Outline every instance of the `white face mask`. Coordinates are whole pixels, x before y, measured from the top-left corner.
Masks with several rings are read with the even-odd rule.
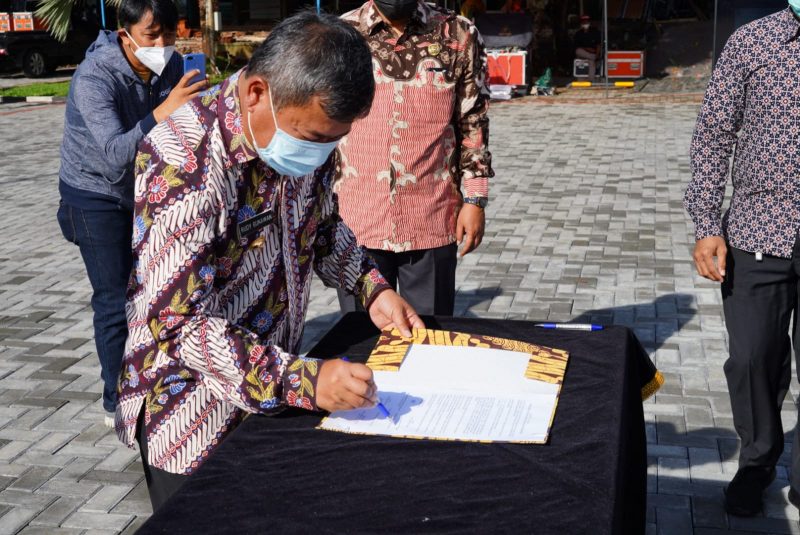
[[[140,47],[127,31],[125,32],[131,41],[135,44],[137,48],[133,53],[145,66],[156,74],[160,76],[176,49],[175,46],[159,47]]]

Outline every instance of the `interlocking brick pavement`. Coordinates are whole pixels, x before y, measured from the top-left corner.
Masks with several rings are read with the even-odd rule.
[[[690,173],[687,152],[698,104],[697,98],[649,97],[645,98],[585,99],[581,101],[532,99],[493,106],[492,143],[498,175],[493,184],[483,247],[460,262],[456,314],[481,317],[565,320],[577,317],[632,327],[668,380],[663,390],[645,404],[648,447],[648,534],[798,533],[798,511],[787,504],[789,457],[782,457],[776,482],[768,489],[765,514],[752,519],[729,518],[722,506],[722,489],[736,470],[737,444],[722,367],[727,349],[718,288],[696,276],[688,258],[694,241],[680,200]],[[100,382],[91,329],[90,290],[77,249],[62,239],[56,222],[58,153],[64,106],[0,106],[0,395],[0,533],[133,533],[151,512],[137,452],[125,448],[101,425]],[[308,349],[338,318],[335,293],[314,283],[304,349]],[[796,422],[792,399],[787,399],[784,419],[787,430]],[[793,379],[791,394],[795,399],[799,390]]]

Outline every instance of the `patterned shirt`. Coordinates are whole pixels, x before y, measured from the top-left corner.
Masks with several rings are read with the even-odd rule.
[[[280,176],[259,159],[244,135],[237,88],[239,73],[198,97],[151,131],[144,141],[136,161],[134,245],[134,268],[127,300],[129,331],[120,383],[116,425],[120,439],[133,448],[136,423],[143,406],[150,465],[174,473],[188,474],[197,468],[246,413],[272,412],[287,405],[316,410],[315,391],[320,364],[317,360],[297,357],[309,295],[312,267],[325,284],[359,294],[366,305],[387,285],[339,217],[332,188],[335,155],[313,174],[298,178]]]
[[[403,251],[440,247],[454,242],[457,216],[461,203],[460,185],[466,197],[488,197],[488,179],[494,175],[488,148],[488,94],[486,88],[486,56],[481,38],[474,25],[465,18],[421,2],[402,35],[397,37],[382,19],[371,1],[343,17],[364,35],[372,52],[376,93],[369,116],[354,123],[351,133],[340,142],[341,167],[336,187],[343,219],[353,230],[360,244],[376,249]]]
[[[729,40],[713,73],[698,120],[691,145],[692,178],[685,195],[685,205],[695,224],[697,240],[712,236],[725,236],[732,247],[790,259],[800,225],[800,42],[798,38],[800,23],[789,8],[740,28]],[[720,213],[726,186],[730,158],[734,148],[732,180],[733,196],[729,209],[721,221]]]

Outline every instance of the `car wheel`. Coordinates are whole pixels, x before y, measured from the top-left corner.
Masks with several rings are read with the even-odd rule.
[[[44,54],[39,49],[31,49],[26,52],[23,61],[23,72],[30,77],[42,77],[50,72],[51,68]]]

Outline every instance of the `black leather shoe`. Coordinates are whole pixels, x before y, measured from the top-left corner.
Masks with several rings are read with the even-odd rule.
[[[763,492],[772,482],[775,478],[776,474],[775,468],[747,467],[739,469],[731,482],[725,489],[725,508],[728,513],[737,516],[754,516],[761,512],[763,505]]]
[[[799,493],[793,488],[791,486],[788,495],[788,499],[791,504],[800,509],[800,493]]]

